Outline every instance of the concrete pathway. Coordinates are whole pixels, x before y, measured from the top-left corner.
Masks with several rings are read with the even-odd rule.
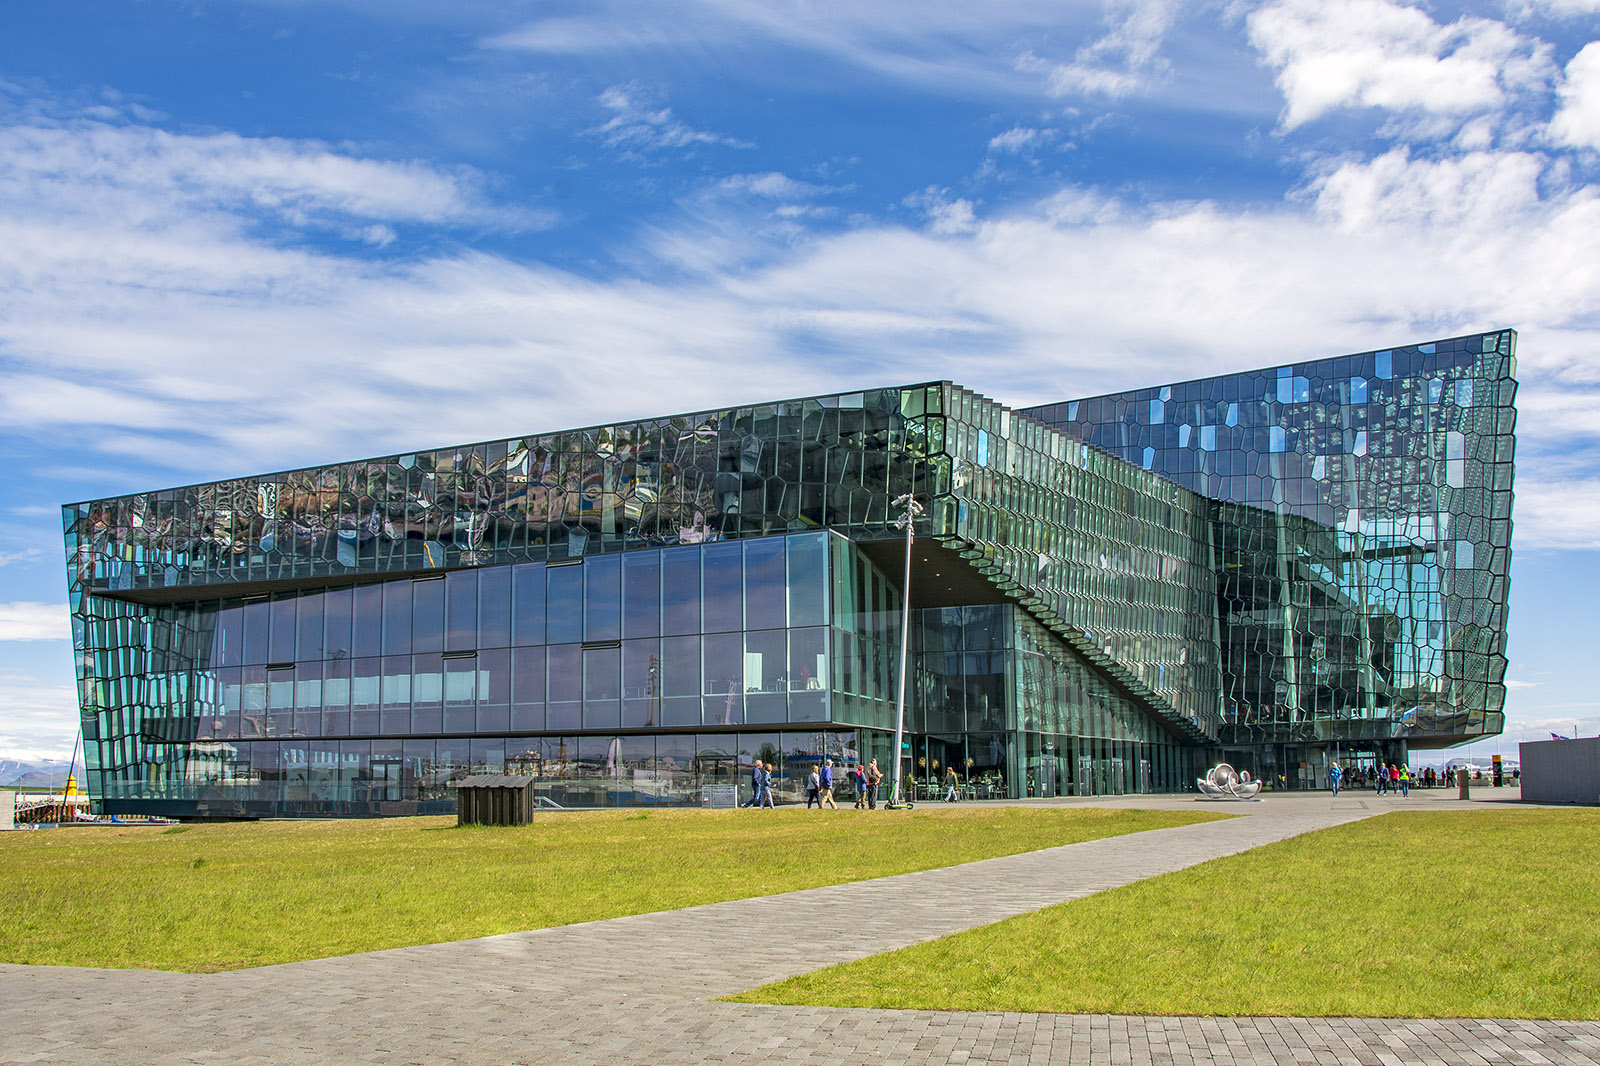
[[[1393,808],[1398,805],[1360,792],[1332,801],[1325,794],[1289,795],[1223,808],[1246,817],[1109,839],[891,878],[581,925],[213,975],[0,965],[0,1062],[81,1063],[590,1063],[617,1066],[760,1061],[766,1064],[876,1063],[1363,1064],[1600,1063],[1600,1023],[1399,1020],[1163,1018],[799,1008],[717,1003],[711,999],[786,976],[922,941]],[[1127,797],[1094,805],[1196,807],[1193,798]],[[1415,806],[1438,810],[1442,797]]]

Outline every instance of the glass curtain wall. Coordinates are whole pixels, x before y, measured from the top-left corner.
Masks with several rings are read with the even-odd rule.
[[[874,725],[893,696],[884,687],[881,614],[896,610],[890,591],[842,537],[820,532],[646,550],[557,564],[526,563],[360,585],[157,607],[96,598],[108,614],[90,619],[84,705],[109,708],[88,734],[107,798],[232,802],[253,813],[393,813],[391,792],[418,810],[449,801],[447,782],[486,760],[471,746],[498,735],[490,749],[545,777],[589,781],[562,791],[572,803],[603,792],[615,799],[646,768],[661,782],[732,780],[739,749],[734,737],[700,743],[686,731],[672,744],[620,733],[769,726],[780,736],[801,729],[826,737],[834,701]],[[847,651],[850,666],[835,668],[829,649]],[[830,583],[842,598],[838,611],[830,608]],[[863,748],[853,733],[838,750]]]
[[[1046,797],[1178,790],[1184,788],[1194,767],[1196,750],[1159,724],[1100,671],[1088,665],[1027,612],[1009,604],[924,609],[918,612],[916,669],[917,715],[908,772],[916,796],[936,799],[946,797],[953,779],[961,798]]]
[[[1510,549],[1516,387],[1513,331],[1497,332],[1139,390],[1033,409],[1028,413],[1216,501],[1211,524],[1224,674],[1222,742],[1252,750],[1286,778],[1320,779],[1324,762],[1356,750],[1402,760],[1407,746],[1441,746],[1502,730],[1504,635]]]

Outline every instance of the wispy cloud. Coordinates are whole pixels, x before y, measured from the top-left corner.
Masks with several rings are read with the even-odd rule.
[[[585,131],[587,135],[596,138],[609,147],[635,155],[643,155],[707,145],[746,148],[751,146],[734,138],[693,128],[674,117],[670,108],[656,105],[638,83],[612,85],[599,96],[598,103],[613,114],[606,121]]]
[[[365,241],[383,233],[376,223],[470,224],[519,229],[548,225],[550,214],[496,205],[486,197],[483,177],[467,167],[441,168],[417,161],[384,161],[358,157],[317,142],[245,137],[229,132],[200,135],[177,134],[148,126],[103,122],[81,115],[58,125],[12,124],[0,127],[0,200],[87,218],[118,211],[132,228],[162,229],[173,212],[226,212],[269,218],[291,226],[346,227],[355,221],[354,235]]]
[[[686,0],[669,8],[599,3],[582,15],[539,19],[483,39],[485,47],[565,56],[669,50],[702,57],[707,51],[746,56],[753,50],[779,48],[811,53],[882,78],[961,93],[1038,93],[1055,67],[1072,62],[1057,50],[1073,54],[1080,43],[1090,47],[1093,59],[1132,55],[1144,46],[1134,42],[1145,31],[1119,28],[1142,21],[1147,10],[1165,6],[1165,0],[1107,0],[1106,25],[1096,25],[1094,8],[1033,0],[1021,0],[1003,5],[974,5],[956,0],[935,0],[919,5],[913,18],[902,5],[882,0],[746,3],[735,0]],[[1031,56],[1030,62],[1018,65],[1018,56]]]
[[[1054,131],[1040,129],[1032,127],[1015,126],[990,138],[987,149],[992,153],[1013,154],[1024,154],[1049,141],[1054,135]]]
[[[3,670],[0,674],[0,693],[4,701],[0,706],[0,757],[29,761],[51,759],[66,760],[73,752],[78,729],[78,709],[76,692],[72,685],[49,682],[27,673]]]
[[[1077,95],[1123,97],[1146,88],[1169,69],[1161,53],[1161,46],[1177,15],[1180,6],[1172,0],[1105,0],[1105,33],[1079,48],[1071,62],[1049,65],[1030,55],[1021,65],[1025,69],[1044,70],[1048,92],[1057,97]]]

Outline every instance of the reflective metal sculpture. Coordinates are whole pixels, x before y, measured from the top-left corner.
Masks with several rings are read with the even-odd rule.
[[[1204,778],[1196,778],[1196,784],[1205,797],[1213,799],[1236,800],[1247,800],[1255,798],[1261,787],[1261,782],[1252,779],[1248,771],[1238,772],[1229,764],[1223,763],[1212,768]]]

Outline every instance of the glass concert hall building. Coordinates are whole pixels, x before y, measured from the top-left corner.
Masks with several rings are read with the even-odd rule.
[[[966,796],[1045,796],[1181,790],[1219,758],[1292,788],[1321,786],[1327,764],[1403,760],[1409,749],[1447,746],[1501,731],[1515,424],[1514,334],[1507,330],[1015,410],[948,381],[707,411],[364,460],[66,505],[64,523],[88,788],[102,811],[196,817],[381,815],[454,810],[453,781],[475,772],[531,774],[541,799],[561,806],[699,804],[704,784],[747,784],[751,760],[775,762],[780,795],[795,796],[813,764],[891,761],[906,558],[893,500],[913,492],[927,507],[915,526],[904,770],[919,798],[942,786],[953,768]]]

